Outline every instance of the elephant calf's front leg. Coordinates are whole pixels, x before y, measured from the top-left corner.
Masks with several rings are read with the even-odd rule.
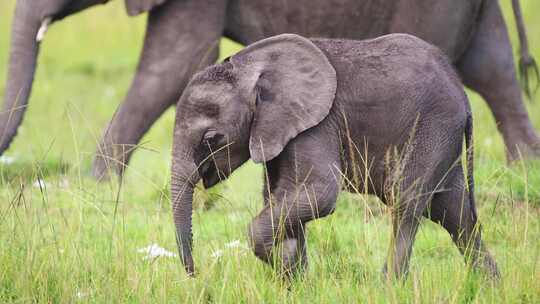
[[[409,263],[412,252],[413,245],[422,215],[426,209],[428,203],[431,198],[431,192],[427,186],[425,180],[410,173],[405,172],[403,181],[397,185],[399,191],[391,191],[394,193],[386,196],[386,198],[392,210],[392,234],[388,257],[383,270],[383,274],[388,278],[395,278],[400,279],[405,277],[409,268]],[[422,167],[423,163],[421,165],[410,170],[409,172],[419,172],[418,167]]]
[[[280,269],[283,276],[290,277],[303,271],[307,266],[307,259],[305,239],[305,226],[307,222],[330,214],[334,211],[338,190],[338,185],[330,171],[325,181],[332,180],[328,183],[322,184],[303,184],[292,187],[293,191],[276,191],[281,195],[274,196],[252,222],[249,228],[249,235],[254,253],[258,258],[276,268]]]
[[[282,275],[286,277],[291,277],[304,271],[307,266],[307,261],[304,225],[300,223],[295,224],[288,227],[284,223],[288,220],[282,220],[281,228],[279,223],[274,224],[272,217],[266,214],[274,212],[273,210],[264,210],[251,224],[249,230],[252,248],[256,256],[260,259],[276,269],[280,269]]]

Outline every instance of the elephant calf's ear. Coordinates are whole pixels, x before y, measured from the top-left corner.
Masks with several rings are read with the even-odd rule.
[[[328,114],[332,106],[336,91],[337,83],[335,70],[324,53],[309,40],[300,36],[292,34],[284,34],[262,40],[249,46],[231,58],[232,64],[239,70],[240,82],[246,86],[245,91],[257,96],[254,118],[251,126],[250,141],[249,145],[251,157],[255,162],[267,162],[279,155],[290,140],[302,132],[320,123]]]
[[[163,3],[168,0],[125,0],[126,8],[127,12],[129,16],[135,16],[145,12],[147,12],[154,8],[156,6],[163,4]],[[178,1],[176,0],[169,0],[172,1]]]

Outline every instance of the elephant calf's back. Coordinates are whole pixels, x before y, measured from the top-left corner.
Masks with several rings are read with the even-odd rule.
[[[434,111],[439,114],[452,115],[466,114],[468,110],[468,102],[461,83],[448,58],[436,47],[416,37],[406,34],[391,34],[374,39],[360,41],[348,40],[313,39],[314,43],[326,54],[337,73],[338,85],[335,104],[339,107],[350,107],[351,112],[368,113],[374,116],[384,116],[386,120],[390,119],[395,122],[410,117],[415,117],[419,114],[429,114]]]

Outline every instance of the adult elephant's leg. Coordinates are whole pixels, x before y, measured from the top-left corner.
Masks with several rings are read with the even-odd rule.
[[[126,165],[139,140],[166,109],[178,100],[191,75],[198,69],[213,62],[217,59],[217,48],[224,26],[225,10],[225,1],[215,0],[197,1],[169,1],[153,10],[149,14],[146,34],[143,50],[136,74],[127,95],[106,129],[98,149],[94,164],[94,175],[98,178],[107,177],[111,171],[122,175]]]
[[[474,267],[482,270],[494,277],[500,276],[497,266],[495,262],[481,240],[481,231],[477,221],[476,215],[471,204],[467,190],[464,187],[464,180],[462,166],[457,166],[448,174],[447,190],[435,194],[427,215],[431,220],[443,226],[449,233],[460,251],[464,256],[469,264]]]
[[[465,85],[478,92],[487,102],[495,118],[499,130],[503,136],[506,147],[507,157],[509,161],[517,159],[522,155],[526,157],[540,157],[540,139],[533,127],[525,107],[516,74],[512,53],[512,48],[510,43],[506,26],[504,22],[498,2],[494,0],[486,0],[481,12],[477,30],[466,52],[456,65]]]

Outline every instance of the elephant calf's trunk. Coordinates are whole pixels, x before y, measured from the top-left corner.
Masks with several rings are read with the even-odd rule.
[[[171,196],[173,213],[173,217],[176,229],[176,238],[179,252],[186,271],[188,275],[194,276],[194,264],[192,256],[192,211],[193,189],[199,178],[197,167],[193,161],[185,160],[181,160],[173,156],[172,174],[171,183]]]

